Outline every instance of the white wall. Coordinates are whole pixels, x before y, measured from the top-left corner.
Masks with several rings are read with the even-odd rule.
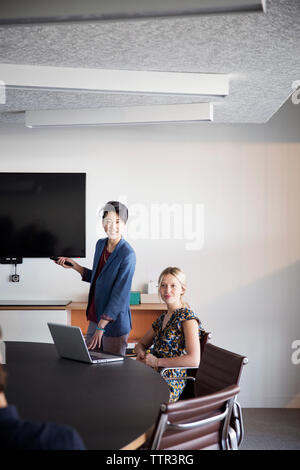
[[[3,339],[3,344],[7,341],[33,342],[44,343],[54,343],[48,327],[47,323],[57,323],[66,325],[70,325],[70,312],[66,310],[47,310],[28,309],[24,310],[0,310],[0,321]]]
[[[98,226],[97,209],[109,199],[123,199],[133,211],[132,229],[138,225],[141,207],[147,213],[154,204],[178,204],[183,209],[187,203],[195,212],[198,203],[204,210],[204,226],[200,218],[198,228],[199,242],[204,227],[204,245],[199,249],[187,250],[187,243],[196,240],[174,239],[174,229],[167,240],[155,240],[151,238],[151,219],[144,218],[150,223],[148,239],[136,239],[129,233],[127,238],[137,253],[137,265],[132,290],[142,290],[149,278],[155,277],[168,265],[179,266],[186,272],[188,280],[188,300],[195,311],[200,315],[204,327],[213,333],[213,343],[248,356],[249,362],[243,373],[240,400],[243,406],[273,407],[300,406],[297,396],[300,391],[300,365],[292,364],[292,342],[300,337],[299,303],[300,257],[300,145],[297,130],[299,126],[299,108],[288,103],[268,125],[246,126],[177,125],[72,129],[26,129],[20,126],[0,126],[0,171],[29,171],[87,172],[87,257],[81,263],[90,267],[97,238],[104,235]],[[76,272],[63,270],[47,259],[24,259],[24,263],[17,268],[21,278],[19,284],[9,283],[8,278],[13,268],[0,265],[0,299],[67,299],[75,301],[86,300],[89,286],[82,282]],[[196,229],[196,218],[194,213],[192,230]],[[66,213],[66,223],[72,215]]]

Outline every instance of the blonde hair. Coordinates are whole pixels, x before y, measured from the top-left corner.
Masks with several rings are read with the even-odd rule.
[[[186,277],[184,272],[180,269],[176,267],[166,267],[161,273],[158,280],[158,286],[159,296],[160,294],[160,290],[162,281],[164,277],[164,276],[169,274],[175,277],[179,282],[184,290],[184,292],[181,296],[181,300],[183,307],[191,308],[190,307],[190,305],[184,300],[183,299],[184,294],[185,296],[186,286]]]

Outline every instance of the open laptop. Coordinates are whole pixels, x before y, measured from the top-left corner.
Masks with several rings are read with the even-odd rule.
[[[106,353],[89,351],[80,328],[75,326],[70,326],[53,323],[48,323],[48,326],[58,353],[61,357],[78,361],[95,364],[95,363],[99,364],[123,361],[125,357]]]

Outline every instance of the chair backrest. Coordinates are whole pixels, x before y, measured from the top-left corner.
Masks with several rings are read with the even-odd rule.
[[[200,342],[201,358],[204,352],[205,347],[208,341],[211,339],[212,335],[210,332],[208,332],[204,331],[201,336],[200,338]]]
[[[169,404],[162,404],[153,433],[149,441],[149,449],[180,450],[223,449],[227,449],[227,443],[228,429],[234,398],[239,392],[239,387],[235,384],[225,389],[205,397],[194,398]]]
[[[194,383],[194,396],[198,397],[219,391],[233,384],[239,384],[240,379],[243,367],[248,361],[247,357],[229,351],[216,346],[209,342],[205,347],[196,375],[196,379]]]
[[[210,332],[205,332],[207,331],[202,330],[202,333],[200,337],[200,361],[201,361],[204,351],[205,348],[209,340],[211,339],[212,335]],[[194,397],[194,387],[192,382],[188,381],[180,397],[180,400],[182,400]],[[198,368],[194,367],[196,368],[188,368],[188,375],[189,377],[193,377],[195,378]]]

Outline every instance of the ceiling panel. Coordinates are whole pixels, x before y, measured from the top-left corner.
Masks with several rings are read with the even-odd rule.
[[[213,73],[230,74],[229,96],[223,98],[211,98],[214,105],[214,123],[265,123],[291,95],[293,82],[300,79],[300,0],[268,0],[266,14],[224,15],[130,21],[125,21],[19,26],[0,27],[0,63],[89,68],[201,73]],[[77,92],[59,92],[20,90],[7,90],[5,103],[0,105],[0,122],[24,122],[24,110],[93,108],[115,106],[127,106],[206,102],[208,97],[157,96],[124,94],[108,94]]]

